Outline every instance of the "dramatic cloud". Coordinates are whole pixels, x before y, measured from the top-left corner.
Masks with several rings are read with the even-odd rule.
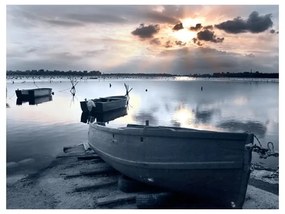
[[[175,41],[175,44],[178,46],[185,46],[186,44],[186,42],[179,41]]]
[[[173,45],[171,41],[167,41],[164,47],[166,48],[170,48],[174,46]]]
[[[136,36],[138,36],[143,39],[152,38],[154,34],[158,33],[160,28],[159,29],[159,25],[150,25],[146,26],[143,24],[141,24],[139,28],[136,28],[136,30],[132,31],[132,34]]]
[[[195,31],[199,31],[202,27],[203,26],[199,23],[198,25],[197,23],[195,27],[190,27],[190,30]]]
[[[171,16],[170,16],[166,13],[164,12],[166,11],[161,12],[153,11],[149,11],[151,12],[146,12],[146,14],[145,15],[148,20],[152,22],[161,23],[165,23],[174,24],[180,21],[175,17]]]
[[[231,33],[233,34],[249,32],[254,33],[258,33],[263,32],[273,26],[273,23],[271,19],[271,14],[264,15],[264,16],[258,14],[258,12],[254,11],[248,16],[250,17],[246,20],[242,19],[243,18],[238,17],[232,20],[229,20],[225,22],[215,25],[216,28],[226,31],[227,33]]]
[[[211,25],[207,25],[209,26],[204,26],[203,29],[213,30],[213,26]]]
[[[211,41],[209,42],[219,43],[223,42],[224,38],[220,38],[216,37],[216,36],[213,31],[208,30],[204,30],[197,33],[197,39],[205,41]]]
[[[279,5],[220,6],[206,5],[197,6],[189,5],[57,5],[7,5],[6,10],[6,38],[6,63],[9,70],[43,69],[60,70],[99,70],[105,73],[112,72],[159,72],[187,74],[191,72],[200,73],[223,72],[240,72],[250,68],[264,72],[278,72],[279,46],[278,34],[279,22]],[[253,34],[242,37],[238,34],[229,35],[221,30],[232,32],[257,32],[267,29],[267,34],[258,35]],[[201,46],[207,46],[207,48],[218,48],[219,51],[204,50]],[[164,54],[160,51],[167,51],[172,54]],[[214,27],[213,23],[218,24],[219,29]],[[227,26],[228,22],[232,25],[232,29]],[[254,60],[249,54],[254,54]],[[239,16],[243,18],[232,19]],[[134,67],[139,68],[134,71]]]
[[[173,30],[177,31],[183,29],[184,28],[182,23],[180,23],[176,24],[173,28]]]
[[[193,40],[193,42],[199,46],[200,46],[204,45],[196,38],[191,39]]]

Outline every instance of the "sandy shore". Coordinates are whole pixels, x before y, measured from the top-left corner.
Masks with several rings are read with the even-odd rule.
[[[125,208],[129,208],[136,209],[137,207],[131,194],[121,192],[117,187],[117,180],[119,175],[109,166],[97,157],[92,157],[93,154],[86,154],[82,145],[69,153],[64,153],[57,158],[46,168],[33,175],[30,175],[15,182],[11,181],[7,182],[7,209],[84,209],[107,208],[114,208],[118,209]],[[279,191],[278,178],[271,178],[271,172],[266,172],[262,170],[252,172],[247,191],[246,198],[243,209],[279,209]],[[106,199],[114,202],[102,207],[99,202]],[[91,159],[79,159],[80,152],[84,152],[85,157],[91,156]]]

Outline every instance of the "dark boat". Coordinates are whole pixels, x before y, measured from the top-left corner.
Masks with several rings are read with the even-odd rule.
[[[86,123],[91,123],[95,121],[96,118],[96,122],[105,123],[103,122],[108,122],[123,116],[127,115],[127,108],[120,108],[115,110],[101,113],[97,113],[93,115],[88,114],[90,113],[82,112],[81,117],[81,122]]]
[[[26,102],[29,102],[29,105],[35,105],[40,104],[46,102],[52,101],[52,96],[50,95],[48,96],[35,97],[29,98],[17,98],[16,103],[17,105],[21,105]]]
[[[112,166],[123,174],[138,181],[163,188],[172,191],[188,195],[187,197],[191,197],[212,203],[227,208],[241,208],[244,202],[250,171],[251,160],[252,156],[253,134],[206,131],[174,127],[134,125],[129,124],[127,127],[116,128],[112,128],[100,125],[96,123],[92,123],[89,128],[88,137],[90,146],[97,152],[99,156]]]
[[[92,114],[93,115],[97,113],[100,113],[110,111],[117,109],[126,107],[127,106],[128,96],[109,96],[111,97],[107,97],[83,101],[80,102],[81,108],[83,112]]]
[[[18,98],[23,99],[29,99],[34,98],[47,96],[51,96],[52,92],[52,89],[50,88],[38,88],[34,89],[25,89],[19,90],[18,88],[15,92]]]
[[[125,108],[128,104],[129,97],[129,93],[132,89],[129,90],[127,85],[125,84],[124,83],[126,90],[126,94],[122,96],[112,96],[89,100],[85,99],[85,101],[81,101],[80,104],[81,108],[83,112],[88,113],[92,115],[99,113],[111,111],[118,109]]]

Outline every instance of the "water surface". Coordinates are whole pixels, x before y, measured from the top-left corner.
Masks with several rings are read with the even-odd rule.
[[[69,92],[72,86],[69,79],[46,79],[36,80],[35,83],[30,79],[7,80],[7,120],[7,171],[9,177],[19,177],[35,171],[48,165],[65,146],[70,146],[82,143],[87,143],[88,124],[81,123],[81,111],[79,101],[92,98],[116,95],[124,95],[125,91],[123,83],[127,83],[132,88],[128,110],[126,115],[110,122],[106,125],[115,127],[124,126],[129,123],[144,124],[147,119],[151,125],[160,125],[175,126],[211,130],[241,132],[247,131],[255,134],[265,146],[268,141],[274,142],[275,150],[278,150],[279,139],[278,98],[278,81],[257,80],[221,79],[194,79],[188,78],[172,79],[120,79],[103,79],[87,80],[78,78],[79,82],[76,86],[75,97]],[[35,88],[36,87],[51,87],[55,93],[50,101],[34,105],[28,103],[16,104],[15,89]],[[265,160],[261,160],[254,154],[253,163],[259,163],[267,167],[278,168],[278,158],[272,157]]]

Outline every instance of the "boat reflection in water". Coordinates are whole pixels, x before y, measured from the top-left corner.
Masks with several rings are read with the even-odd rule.
[[[22,105],[24,103],[28,102],[30,106],[31,105],[35,105],[40,104],[46,102],[52,101],[52,97],[50,94],[49,96],[33,97],[21,98],[17,98],[16,103],[18,105]]]
[[[96,121],[97,122],[103,123],[108,122],[120,117],[127,115],[127,108],[122,108],[118,109],[111,111],[99,113],[90,114],[86,112],[82,112],[81,117],[81,122],[84,123],[92,123]]]

